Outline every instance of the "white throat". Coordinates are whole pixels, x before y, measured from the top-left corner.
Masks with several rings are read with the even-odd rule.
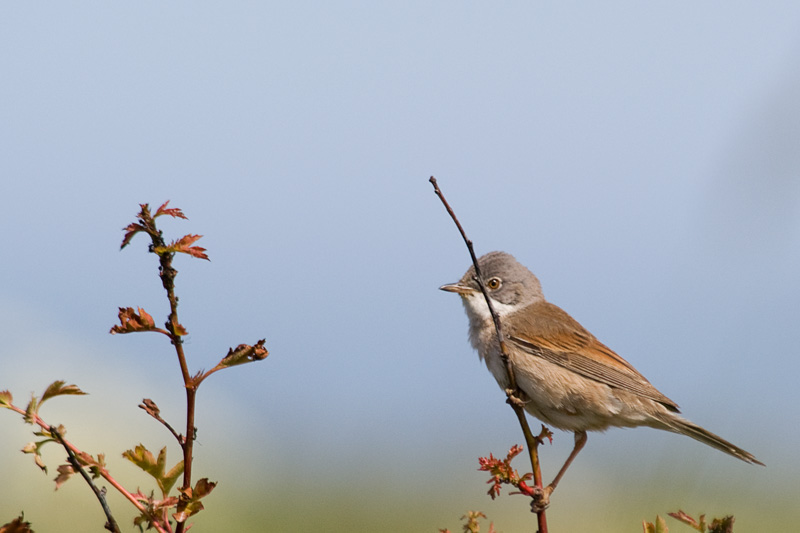
[[[472,318],[483,320],[491,320],[491,314],[485,298],[481,292],[472,292],[461,297],[468,315]],[[521,307],[519,304],[513,305],[503,303],[496,300],[490,296],[493,308],[500,319],[516,311]]]

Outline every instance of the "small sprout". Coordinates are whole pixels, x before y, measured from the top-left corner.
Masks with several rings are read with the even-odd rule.
[[[111,334],[122,334],[146,331],[161,331],[156,326],[153,317],[141,308],[138,308],[138,312],[130,307],[125,308],[119,308],[118,316],[121,324],[113,326],[110,331]]]
[[[8,408],[13,404],[13,397],[9,390],[0,391],[0,406]]]
[[[265,359],[269,354],[268,350],[264,347],[265,339],[261,339],[253,346],[241,344],[234,349],[230,349],[226,355],[217,366],[228,367]]]
[[[501,460],[490,454],[489,458],[479,457],[479,470],[488,472],[493,476],[486,482],[492,484],[488,494],[494,499],[500,495],[501,484],[510,484],[518,489],[524,494],[533,496],[533,491],[525,482],[533,477],[531,473],[527,473],[522,476],[514,469],[510,465],[511,460],[523,451],[523,447],[519,445],[513,445],[509,451],[506,458]]]
[[[650,523],[643,521],[643,529],[644,533],[668,533],[668,529],[664,520],[661,516],[657,516],[655,523]]]

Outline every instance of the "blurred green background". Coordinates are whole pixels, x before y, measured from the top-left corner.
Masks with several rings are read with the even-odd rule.
[[[167,307],[144,238],[119,253],[122,231],[144,202],[182,207],[190,221],[164,221],[167,237],[201,233],[212,262],[179,258],[177,287],[192,369],[211,368],[230,347],[264,338],[272,355],[264,362],[215,374],[199,391],[195,474],[220,481],[192,531],[434,531],[445,526],[456,532],[466,510],[483,510],[503,532],[532,531],[533,519],[519,496],[490,501],[477,457],[502,454],[523,438],[503,395],[466,341],[466,320],[458,299],[436,289],[464,274],[468,254],[426,179],[435,174],[480,252],[506,249],[540,276],[546,295],[634,365],[682,408],[687,417],[754,453],[767,468],[746,465],[686,438],[646,429],[595,433],[559,488],[548,516],[552,531],[641,531],[641,521],[673,511],[737,516],[737,532],[798,529],[800,405],[797,335],[800,285],[800,5],[793,2],[673,2],[665,4],[614,1],[592,4],[421,2],[161,3],[3,4],[0,19],[0,249],[0,389],[11,389],[19,403],[57,378],[76,383],[91,395],[53,399],[41,411],[48,421],[65,424],[69,438],[92,453],[105,452],[113,472],[130,487],[154,488],[120,453],[142,442],[153,451],[170,442],[170,463],[179,459],[169,435],[135,406],[145,397],[155,399],[167,419],[180,426],[184,402],[175,356],[159,335],[108,336],[119,306],[141,306],[162,322]],[[76,478],[54,493],[52,480],[63,453],[45,449],[50,475],[43,475],[19,449],[33,437],[15,414],[0,412],[0,522],[24,510],[37,531],[101,531],[104,518],[86,487]],[[572,435],[558,432],[541,453],[547,480],[572,448]],[[111,500],[125,526],[132,516],[114,495]]]

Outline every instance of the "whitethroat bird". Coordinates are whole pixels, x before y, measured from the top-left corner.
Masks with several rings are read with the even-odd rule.
[[[545,424],[575,434],[575,447],[551,484],[543,490],[542,508],[547,505],[550,495],[587,440],[587,431],[603,431],[610,427],[628,427],[645,426],[686,435],[748,463],[764,465],[748,452],[680,416],[677,404],[660,392],[629,363],[599,341],[561,308],[545,300],[538,278],[506,252],[491,252],[481,257],[478,262],[485,288],[501,323],[510,361],[525,410]],[[460,294],[469,320],[469,340],[502,389],[509,389],[509,377],[501,354],[494,323],[484,296],[475,278],[475,269],[473,265],[457,283],[445,285],[439,289]]]

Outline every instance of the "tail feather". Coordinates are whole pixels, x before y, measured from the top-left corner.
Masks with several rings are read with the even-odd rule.
[[[670,413],[671,416],[659,417],[661,421],[665,424],[665,429],[677,433],[689,436],[700,442],[724,452],[750,464],[757,464],[765,467],[765,464],[756,459],[754,455],[699,426],[677,415]]]

